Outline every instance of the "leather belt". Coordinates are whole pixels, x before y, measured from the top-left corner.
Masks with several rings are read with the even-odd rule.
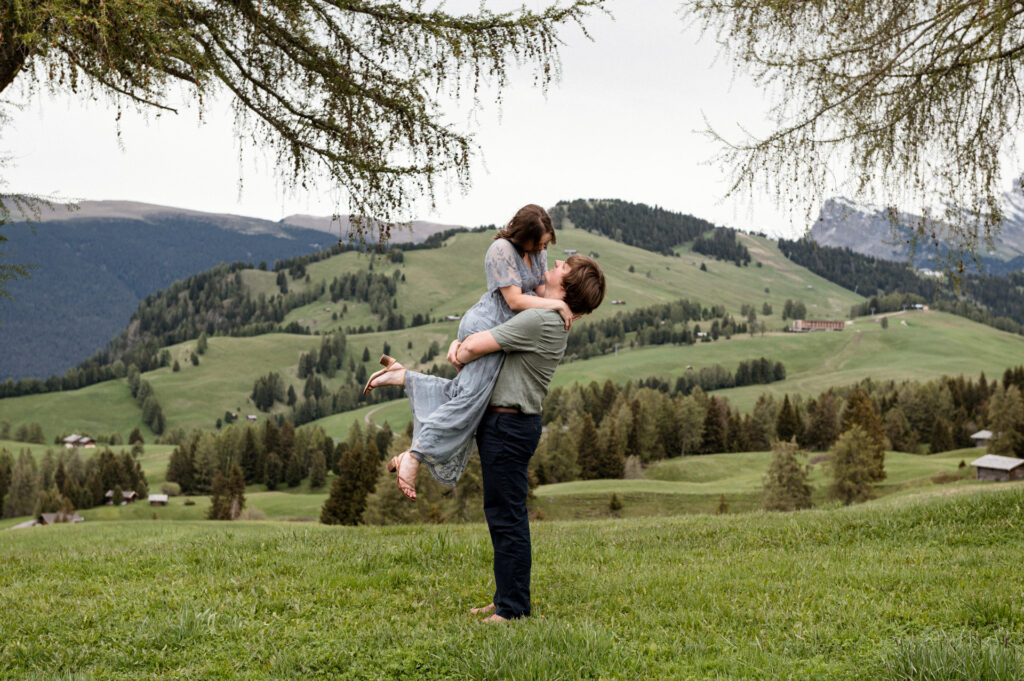
[[[494,413],[511,414],[522,414],[521,410],[517,408],[496,406],[490,406],[486,411]]]

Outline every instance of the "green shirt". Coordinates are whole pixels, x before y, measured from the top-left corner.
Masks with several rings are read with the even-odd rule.
[[[510,320],[489,331],[506,356],[490,400],[490,406],[497,406],[517,408],[527,414],[541,414],[542,402],[547,393],[549,384],[564,353],[568,335],[561,317],[556,311],[533,308],[521,312]]]

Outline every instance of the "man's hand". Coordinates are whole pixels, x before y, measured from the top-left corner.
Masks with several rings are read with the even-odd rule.
[[[457,355],[458,349],[461,345],[460,340],[456,339],[452,341],[449,347],[447,355],[447,359],[459,372],[465,366],[457,360]]]
[[[574,320],[575,316],[563,299],[559,301],[559,306],[555,308],[562,318],[565,324],[566,331],[569,331]]]

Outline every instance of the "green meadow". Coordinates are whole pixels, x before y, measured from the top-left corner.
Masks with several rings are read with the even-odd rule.
[[[0,581],[5,606],[0,617],[0,677],[14,679],[384,679],[819,679],[889,681],[917,679],[1010,680],[1024,677],[1024,609],[1016,596],[1024,589],[1020,563],[1024,542],[1018,523],[1024,488],[1020,486],[976,488],[970,493],[902,499],[898,510],[878,504],[786,514],[755,514],[533,522],[532,618],[499,626],[483,625],[466,611],[491,600],[491,549],[483,525],[352,528],[277,522],[94,522],[0,533],[5,565]]]

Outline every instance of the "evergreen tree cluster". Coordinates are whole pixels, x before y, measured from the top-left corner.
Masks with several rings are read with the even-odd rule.
[[[12,429],[12,425],[5,421],[0,421],[0,440],[16,440],[14,441],[36,444],[45,444],[45,436],[42,427],[39,423],[35,422],[27,424],[19,424]]]
[[[315,373],[327,375],[331,379],[341,367],[345,356],[346,336],[342,331],[336,331],[323,337],[319,351],[315,349],[308,353],[300,354],[298,366],[298,378],[305,379]]]
[[[259,377],[255,382],[250,397],[257,409],[266,412],[273,408],[275,402],[284,402],[286,397],[284,381],[279,373],[275,372],[270,372],[265,376]]]
[[[783,320],[790,319],[807,319],[807,311],[806,306],[802,301],[787,299],[784,304],[782,316]]]
[[[83,461],[78,450],[62,448],[56,453],[49,449],[38,462],[30,450],[21,450],[16,458],[6,449],[0,451],[0,507],[3,511],[3,517],[16,517],[41,513],[89,508],[106,503],[106,491],[133,490],[141,497],[149,496],[148,482],[138,459],[128,452],[117,455],[107,447]],[[115,495],[115,503],[120,503],[121,496]]]
[[[705,255],[727,262],[733,262],[737,267],[750,265],[751,257],[748,249],[737,240],[736,229],[717,227],[711,232],[711,237],[705,235],[695,240],[693,246],[693,251]]]
[[[284,421],[280,426],[271,418],[259,426],[240,424],[229,426],[219,432],[195,431],[189,435],[172,451],[167,467],[165,479],[178,484],[184,494],[206,494],[212,492],[214,480],[219,473],[230,481],[233,466],[238,466],[246,485],[264,484],[271,491],[283,486],[291,488],[298,486],[315,472],[317,479],[310,481],[323,485],[326,478],[326,462],[333,462],[335,458],[334,442],[320,427],[295,429],[290,422]]]
[[[698,303],[684,298],[670,303],[654,305],[627,312],[621,311],[611,318],[577,323],[568,338],[564,361],[575,359],[585,359],[614,351],[615,346],[634,346],[680,344],[694,344],[701,332],[707,334],[700,339],[708,341],[748,332],[748,322],[738,321],[719,304],[704,308]],[[699,323],[690,326],[688,322],[704,322],[703,326]]]
[[[666,255],[673,255],[676,246],[699,239],[705,233],[716,228],[712,223],[693,216],[671,212],[660,208],[618,200],[577,200],[560,202],[551,210],[551,217],[557,228],[566,218],[579,228],[600,234],[619,242]]]
[[[776,441],[791,442],[803,450],[830,451],[842,436],[857,427],[864,433],[868,482],[872,484],[885,479],[884,452],[889,449],[920,454],[926,442],[932,453],[973,446],[970,434],[981,428],[994,428],[1007,435],[993,446],[1001,452],[1024,457],[1024,366],[1006,370],[1002,383],[987,380],[983,373],[976,379],[957,376],[928,381],[878,382],[868,379],[854,385],[830,389],[813,398],[787,394],[780,400],[770,394],[760,396],[751,412],[743,414],[699,385],[691,387],[689,375],[677,379],[674,386],[658,376],[620,386],[609,382],[553,388],[544,402],[544,432],[530,467],[541,484],[599,477],[622,477],[627,457],[636,456],[642,464],[677,455],[768,450]],[[747,363],[747,371],[759,366],[764,376],[773,363],[762,358]]]

